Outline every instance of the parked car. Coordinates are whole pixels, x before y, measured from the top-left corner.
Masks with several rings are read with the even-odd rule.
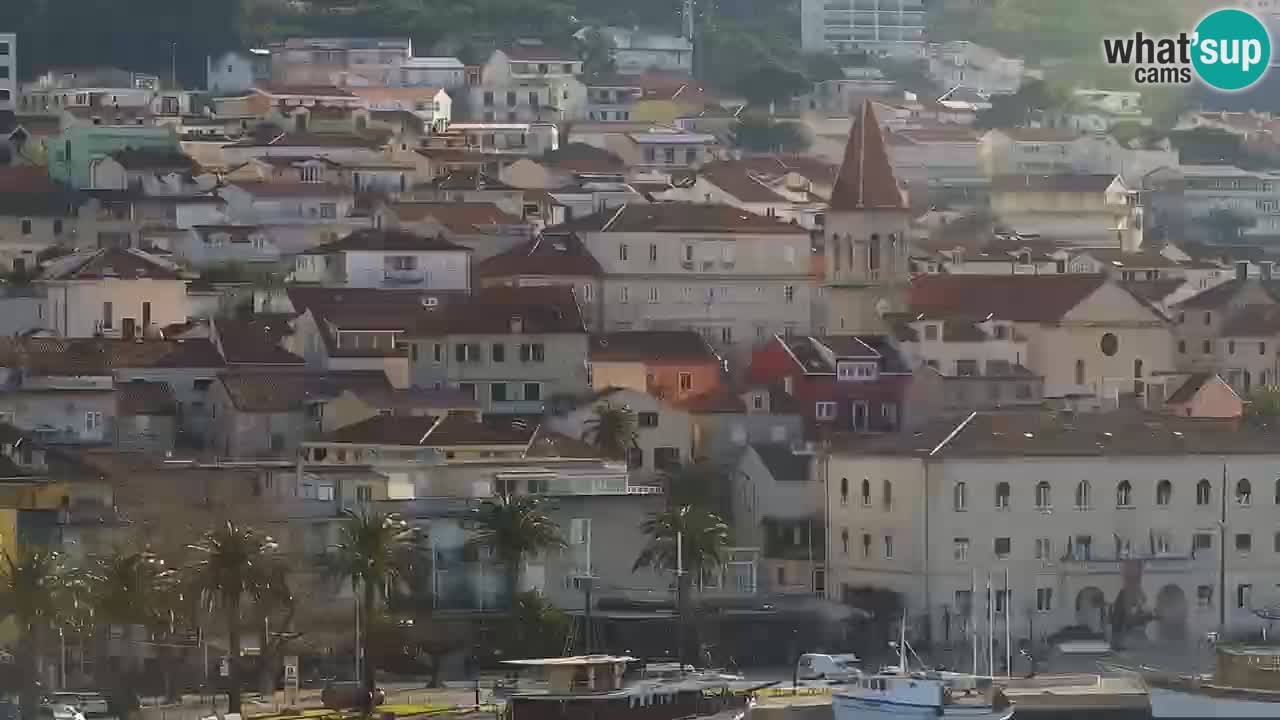
[[[856,666],[859,661],[856,655],[848,654],[829,655],[825,654],[805,654],[799,659],[796,672],[798,679],[811,680],[848,680],[857,675],[859,671]]]
[[[363,683],[354,681],[340,681],[328,683],[321,692],[321,700],[324,707],[329,709],[340,710],[364,707],[366,701]],[[380,688],[375,688],[373,702],[374,707],[385,703],[385,692]]]

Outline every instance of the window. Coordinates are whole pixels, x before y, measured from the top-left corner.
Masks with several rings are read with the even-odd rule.
[[[1177,344],[1178,351],[1181,355],[1186,353],[1186,344],[1185,340],[1179,340]]]
[[[1010,485],[1006,482],[1000,482],[996,485],[995,498],[995,507],[998,509],[1008,509],[1010,505]]]
[[[864,533],[861,538],[862,544],[862,555],[864,559],[870,558],[871,550],[872,539],[870,533]]]
[[[792,285],[785,285],[784,288],[784,301],[787,303],[791,303],[794,301],[795,293],[795,287]]]
[[[637,447],[632,447],[627,450],[627,460],[628,468],[632,470],[643,468],[643,450]]]
[[[955,370],[958,377],[976,377],[978,374],[978,365],[977,360],[967,359],[965,360],[956,360]]]
[[[893,537],[890,535],[884,535],[884,556],[886,560],[893,559],[894,554],[893,549]]]
[[[1038,509],[1048,509],[1052,507],[1051,496],[1051,490],[1048,482],[1042,481],[1035,486],[1035,504]]]
[[[1207,551],[1212,549],[1213,543],[1213,534],[1205,532],[1198,532],[1193,535],[1192,552],[1193,556],[1197,551]]]
[[[997,615],[1006,612],[1006,608],[1011,608],[1011,590],[1004,589],[994,591],[995,606],[994,610]]]
[[[63,231],[63,221],[60,219],[55,219],[52,224],[52,231],[55,236],[60,236]]]
[[[95,411],[90,411],[85,413],[85,433],[92,433],[101,432],[103,424],[103,413]]]
[[[840,501],[842,506],[847,506],[849,491],[849,482],[847,477],[841,478],[840,487],[841,499]]]
[[[656,447],[654,450],[654,467],[661,471],[672,470],[680,465],[680,458],[679,449],[672,447]]]
[[[1242,609],[1251,607],[1251,598],[1252,584],[1239,584],[1236,589],[1236,603],[1237,607]]]
[[[1109,357],[1114,356],[1118,350],[1118,339],[1116,335],[1112,333],[1104,333],[1101,338],[1099,344],[1100,351],[1105,355]]]
[[[884,510],[888,511],[892,509],[892,484],[890,480],[884,479],[882,485],[882,505]]]
[[[1166,479],[1158,482],[1156,490],[1156,502],[1157,506],[1167,506],[1170,504],[1172,492],[1172,485],[1170,481]]]
[[[692,373],[688,372],[680,372],[678,375],[678,387],[681,392],[689,392],[692,388]]]
[[[491,384],[491,398],[493,402],[506,402],[508,399],[507,384],[502,382],[496,382]]]
[[[1009,556],[1011,548],[1011,538],[1007,537],[997,537],[994,541],[994,552],[997,559],[1004,559]]]
[[[1043,561],[1052,561],[1052,539],[1045,537],[1035,539],[1035,559]]]
[[[656,428],[659,424],[659,417],[658,413],[650,412],[642,412],[637,414],[637,426],[644,428]]]
[[[953,509],[958,512],[966,510],[967,502],[967,485],[963,482],[958,482],[953,489]]]
[[[1050,587],[1036,588],[1036,610],[1039,612],[1048,612],[1052,611],[1053,599],[1053,589]]]
[[[480,347],[478,344],[458,343],[455,346],[455,361],[459,363],[476,363],[480,361]]]
[[[1205,340],[1202,344],[1202,352],[1205,354],[1210,354],[1212,351],[1211,340]]]
[[[444,345],[440,343],[435,343],[433,346],[433,362],[438,364],[443,362],[444,350]]]
[[[1244,555],[1250,553],[1252,549],[1252,538],[1250,533],[1237,533],[1235,536],[1235,548],[1237,553]]]
[[[841,533],[842,551],[844,555],[848,555],[849,549],[849,533],[847,528],[842,528]]]
[[[953,538],[953,559],[959,561],[967,561],[969,553],[970,542],[968,538]]]
[[[864,478],[861,483],[861,502],[864,507],[869,507],[871,504],[871,496],[870,483],[868,479]]]
[[[1130,481],[1124,480],[1117,485],[1116,496],[1116,506],[1123,508],[1132,507],[1132,487]]]
[[[629,302],[629,288],[625,286],[619,287],[619,301],[621,304],[625,304]]]
[[[530,91],[528,94],[528,101],[530,106],[534,108],[538,107],[540,103],[538,93],[535,91]]]
[[[356,498],[357,502],[368,502],[372,501],[372,487],[365,485],[361,485],[356,487]]]
[[[491,347],[491,358],[494,363],[500,363],[505,362],[505,345],[502,343],[494,343]]]
[[[1075,492],[1075,505],[1076,509],[1089,509],[1091,506],[1091,485],[1087,480],[1083,480],[1078,483]]]
[[[1236,487],[1235,500],[1238,505],[1243,506],[1247,506],[1251,504],[1251,484],[1247,478],[1241,478],[1237,483]]]
[[[833,420],[836,416],[836,402],[823,401],[815,403],[815,417],[819,420]]]
[[[1153,552],[1157,555],[1167,555],[1172,553],[1172,542],[1170,534],[1162,531],[1163,532],[1153,532],[1151,536],[1153,547]]]
[[[659,287],[650,287],[648,293],[648,303],[659,303]]]
[[[628,260],[628,246],[625,244],[620,244],[618,247],[618,257],[619,261],[624,262]]]
[[[1201,608],[1211,608],[1213,605],[1213,589],[1212,585],[1199,585],[1197,588],[1197,606]]]
[[[686,163],[691,165],[697,162],[698,157],[698,153],[697,149],[691,148],[686,150]]]
[[[1202,479],[1197,483],[1196,490],[1196,506],[1208,506],[1211,501],[1211,485],[1207,479]]]
[[[674,148],[665,148],[663,152],[664,152],[664,162],[667,164],[675,164],[676,153]]]
[[[105,330],[110,330],[113,326],[113,302],[107,301],[103,302],[102,317],[102,328]]]
[[[649,262],[652,264],[657,262],[658,249],[656,244],[649,244]]]
[[[1273,551],[1280,554],[1280,532],[1276,532],[1273,539]]]
[[[22,219],[21,222],[21,233],[24,235],[32,235],[32,221],[29,219]]]
[[[321,203],[319,206],[319,214],[321,218],[333,219],[337,217],[337,207],[335,203]]]
[[[1076,359],[1075,366],[1074,379],[1076,385],[1085,385],[1085,363],[1083,359]]]
[[[545,349],[543,343],[528,343],[520,345],[520,361],[525,363],[532,362],[545,362]]]
[[[939,336],[939,326],[935,324],[927,324],[924,329],[925,341],[936,341]]]

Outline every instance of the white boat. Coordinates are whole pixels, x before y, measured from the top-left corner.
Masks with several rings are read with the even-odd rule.
[[[1242,646],[1218,646],[1217,651],[1217,665],[1213,676],[1178,675],[1147,670],[1140,673],[1147,687],[1154,720],[1183,719],[1243,720],[1250,718],[1280,718],[1280,647]]]
[[[1014,708],[1002,692],[992,683],[991,678],[968,674],[931,671],[915,672],[908,671],[904,616],[903,634],[898,643],[899,665],[874,674],[860,674],[847,684],[833,687],[832,702],[834,720],[864,720],[868,718],[882,718],[886,720],[935,720],[939,718],[952,718],[958,720],[1010,720],[1014,714]]]

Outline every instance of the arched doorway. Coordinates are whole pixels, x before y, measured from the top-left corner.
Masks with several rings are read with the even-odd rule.
[[[1154,612],[1155,618],[1156,635],[1159,642],[1167,644],[1181,644],[1185,642],[1187,635],[1187,625],[1188,605],[1185,593],[1178,585],[1166,585],[1160,589],[1157,595]]]
[[[1086,626],[1095,632],[1103,632],[1105,621],[1105,594],[1097,587],[1090,586],[1083,589],[1077,594],[1075,604],[1075,625]]]

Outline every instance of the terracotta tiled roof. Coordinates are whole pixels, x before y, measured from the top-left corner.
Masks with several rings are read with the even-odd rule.
[[[82,201],[82,197],[64,190],[49,190],[32,192],[13,190],[6,190],[0,183],[0,216],[71,218]]]
[[[47,266],[41,275],[41,280],[77,280],[110,278],[129,279],[178,280],[184,277],[180,269],[175,265],[142,251],[133,249],[105,248],[98,250],[78,253],[60,258]]]
[[[1218,309],[1229,305],[1246,286],[1246,283],[1258,281],[1254,280],[1243,281],[1234,279],[1219,284],[1206,289],[1174,305],[1179,310],[1191,309]],[[1263,283],[1263,287],[1271,297],[1276,298],[1280,303],[1280,283]]]
[[[47,168],[31,166],[0,166],[0,193],[24,193],[41,194],[62,191],[67,189],[49,178]]]
[[[344,391],[365,387],[391,387],[384,372],[378,371],[321,371],[251,371],[223,373],[217,377],[237,410],[254,413],[301,412],[308,402],[317,402],[335,398]]]
[[[455,169],[443,176],[435,178],[426,185],[434,190],[511,191],[516,189],[496,178],[490,176],[478,169]]]
[[[1166,404],[1182,404],[1190,401],[1199,391],[1208,382],[1215,377],[1213,373],[1192,373],[1183,384],[1178,387],[1166,400]]]
[[[470,252],[469,248],[450,242],[442,238],[424,237],[404,230],[390,229],[365,228],[357,230],[342,238],[316,247],[308,251],[308,255],[344,251],[418,252],[423,251],[457,251]]]
[[[284,133],[272,136],[249,137],[224,147],[313,147],[377,149],[385,144],[387,135],[370,130],[363,135],[348,133]]]
[[[626,163],[614,153],[585,143],[567,143],[555,150],[546,153],[540,158],[540,162],[578,173],[619,173],[626,169]]]
[[[704,166],[699,172],[705,180],[740,201],[747,203],[782,203],[787,201],[782,196],[753,176],[746,164],[735,161],[717,161]]]
[[[393,389],[389,390],[378,388],[361,388],[355,392],[361,400],[374,408],[386,410],[436,410],[479,409],[479,404],[471,395],[460,390],[449,388],[434,389],[424,388]]]
[[[1105,284],[1105,276],[1097,275],[998,276],[962,275],[920,275],[913,280],[910,289],[910,312],[939,317],[954,317],[984,318],[990,314],[1001,319],[1021,322],[1055,322]]]
[[[115,386],[116,393],[117,413],[122,416],[172,416],[177,414],[177,403],[169,383],[134,380],[129,382],[119,383]]]
[[[256,84],[255,89],[267,94],[337,97],[355,97],[352,93],[347,90],[331,85],[314,85],[261,82]]]
[[[379,415],[337,430],[328,437],[329,441],[341,443],[431,447],[449,447],[471,445],[508,445],[526,447],[537,429],[503,428],[479,422],[461,415],[447,415],[442,417],[416,416],[411,417]]]
[[[1185,280],[1178,278],[1170,278],[1148,281],[1135,281],[1123,283],[1124,287],[1134,295],[1150,303],[1160,303],[1170,296],[1184,284]]]
[[[931,127],[927,128],[908,129],[892,132],[891,136],[896,139],[900,139],[910,144],[953,143],[977,143],[980,137],[978,133],[966,127]]]
[[[96,338],[0,338],[0,367],[19,368],[42,375],[51,375],[106,372],[122,369],[167,368],[202,368],[216,369],[224,367],[224,360],[213,345],[205,339],[179,340],[147,340],[142,342]]]
[[[476,265],[476,272],[481,277],[545,276],[583,276],[594,277],[603,275],[603,269],[575,234],[542,234],[507,251],[486,259]]]
[[[592,336],[590,344],[590,357],[594,361],[669,363],[719,363],[720,359],[715,352],[698,333],[691,331],[669,331],[648,330],[605,333]]]
[[[218,319],[213,321],[213,328],[219,348],[229,365],[272,365],[301,366],[305,364],[304,359],[286,350],[278,344],[280,338],[271,335],[254,323],[238,320]]]
[[[566,286],[512,287],[499,286],[480,289],[468,298],[431,308],[423,308],[416,326],[409,334],[415,337],[428,337],[452,334],[572,334],[585,333],[582,317],[572,289]]]
[[[802,228],[777,219],[754,214],[728,205],[679,202],[661,202],[648,204],[628,204],[616,209],[611,209],[548,229],[548,232],[578,231],[583,232],[729,233],[772,234],[791,235],[808,233]]]
[[[1221,331],[1221,337],[1269,337],[1280,334],[1280,306],[1274,305],[1248,305],[1232,312],[1228,317]]]
[[[873,209],[905,209],[906,205],[890,164],[881,128],[876,118],[872,102],[868,99],[863,104],[860,114],[851,129],[839,175],[833,188],[830,203],[832,211],[855,211]]]
[[[511,227],[525,224],[522,219],[501,210],[495,205],[491,203],[419,202],[403,202],[388,205],[388,210],[394,213],[401,222],[411,223],[432,220],[455,234],[464,235],[486,232],[497,227]]]

